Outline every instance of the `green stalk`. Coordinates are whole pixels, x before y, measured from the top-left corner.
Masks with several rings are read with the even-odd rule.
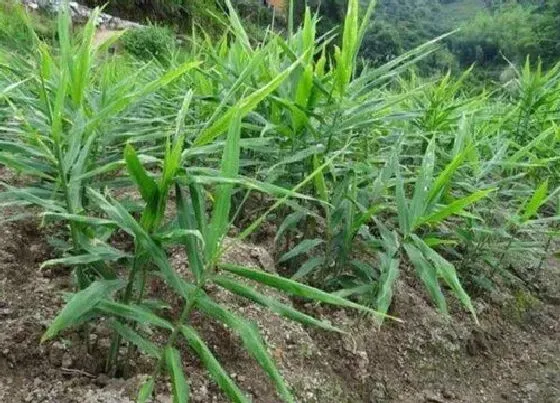
[[[163,350],[164,352],[167,348],[171,348],[175,344],[176,340],[181,328],[187,320],[191,313],[199,293],[203,289],[200,284],[189,297],[186,301],[185,305],[179,318]],[[159,359],[151,377],[155,382],[157,378],[163,369],[165,364],[164,358],[163,354]]]
[[[139,245],[136,245],[135,251],[135,255],[131,271],[130,271],[125,292],[123,299],[123,304],[128,304],[132,297],[134,289],[134,283],[137,273],[143,266],[140,261],[140,257],[142,252],[142,250]]]
[[[142,266],[139,258],[141,250],[137,244],[135,252],[135,255],[131,271],[130,271],[124,296],[123,297],[123,303],[128,304],[133,295],[134,285],[136,274]],[[108,358],[106,364],[106,372],[109,373],[111,372],[113,377],[118,365],[118,355],[121,342],[121,335],[115,331],[112,336],[111,345]]]
[[[57,136],[52,136],[55,144],[55,153],[57,161],[57,166],[61,182],[63,189],[68,211],[71,215],[75,213],[73,208],[68,190],[68,182],[63,169],[63,162],[61,145]],[[40,75],[42,95],[45,101],[49,114],[48,113],[49,123],[52,128],[53,122],[53,111],[51,103],[46,90],[44,78],[42,74]],[[78,229],[75,222],[70,221],[69,225],[70,225],[73,249],[76,253],[79,249],[79,236]]]
[[[289,1],[288,12],[288,39],[290,42],[293,36],[294,28],[294,0],[287,0]]]
[[[136,299],[136,303],[139,304],[142,302],[146,284],[147,272],[146,265],[142,265],[142,268],[140,280],[140,284],[138,296]],[[123,375],[126,379],[128,377],[129,367],[129,363],[133,353],[136,349],[135,345],[129,342],[126,357],[123,368]],[[132,330],[135,332],[137,325],[135,321],[131,326]]]

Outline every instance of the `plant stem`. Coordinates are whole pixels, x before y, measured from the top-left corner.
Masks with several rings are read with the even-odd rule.
[[[139,304],[142,302],[145,289],[146,280],[147,276],[147,272],[146,265],[142,265],[142,270],[140,280],[140,284],[138,296],[136,299],[136,303]],[[123,377],[128,378],[129,363],[133,353],[136,349],[135,345],[129,342],[126,357],[123,367]],[[134,331],[136,330],[137,324],[135,321],[131,326]]]
[[[137,244],[135,250],[135,255],[132,268],[129,274],[126,290],[122,301],[124,304],[128,304],[133,295],[134,285],[136,274],[142,265],[139,258],[142,252],[141,248]],[[109,356],[106,363],[106,372],[112,376],[114,376],[116,372],[118,364],[118,357],[121,340],[120,334],[113,332]]]
[[[194,306],[197,297],[199,293],[202,289],[201,285],[196,287],[196,288],[186,301],[185,305],[179,318],[167,342],[164,347],[164,351],[168,348],[173,347],[179,333],[180,329],[187,320]],[[151,377],[155,382],[160,373],[163,369],[165,362],[163,354],[161,355]]]

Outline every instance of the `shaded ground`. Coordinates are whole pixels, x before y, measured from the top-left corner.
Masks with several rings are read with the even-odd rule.
[[[557,263],[550,262],[540,275],[540,288],[547,297],[542,300],[521,291],[512,296],[498,293],[476,301],[481,323],[477,327],[467,315],[457,310],[449,320],[437,315],[427,301],[419,285],[405,275],[398,285],[394,311],[405,323],[388,323],[379,330],[371,320],[355,313],[307,305],[299,307],[342,326],[350,335],[331,334],[289,323],[255,306],[242,303],[231,295],[215,290],[214,297],[257,322],[271,346],[271,351],[300,402],[560,402],[560,270]],[[65,270],[39,271],[40,263],[50,255],[50,247],[36,221],[3,224],[0,229],[0,402],[132,402],[138,384],[152,364],[145,358],[137,358],[132,363],[133,373],[130,379],[109,379],[103,373],[103,358],[109,341],[103,323],[96,324],[88,337],[93,347],[87,352],[83,334],[67,333],[56,342],[39,345],[40,335],[62,304],[61,294],[69,289],[69,276]],[[220,325],[195,316],[194,322],[231,374],[244,390],[248,390],[255,402],[274,402],[279,401],[265,376],[238,345],[238,340]],[[185,372],[189,375],[194,400],[203,402],[224,401],[215,384],[207,380],[202,365],[184,349]],[[266,249],[243,243],[232,248],[227,256],[229,260],[263,267],[272,271]],[[168,401],[168,386],[164,381],[159,387],[162,401]],[[171,256],[177,268],[185,260],[178,253]],[[152,285],[152,292],[157,292],[157,285]]]

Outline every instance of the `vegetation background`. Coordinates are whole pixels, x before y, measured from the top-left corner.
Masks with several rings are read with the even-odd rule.
[[[445,39],[445,47],[420,65],[422,71],[433,73],[449,67],[458,72],[475,64],[480,72],[490,79],[497,79],[503,68],[508,66],[506,58],[515,63],[523,63],[528,54],[535,60],[540,57],[547,67],[556,63],[560,48],[560,2],[555,0],[379,0],[361,48],[361,56],[375,64],[379,64],[438,36],[459,28],[461,31]],[[214,17],[225,9],[225,2],[220,0],[170,1],[150,1],[140,0],[123,2],[116,0],[105,2],[87,0],[85,4],[101,6],[106,5],[106,10],[138,21],[147,20],[174,25],[181,32],[189,32],[193,23],[205,27],[207,31],[219,32],[224,27],[216,23]],[[347,2],[343,0],[294,0],[294,7],[296,24],[301,23],[306,5],[319,12],[321,19],[318,24],[318,33],[326,33],[341,26],[345,15]],[[264,29],[271,21],[271,12],[265,8],[261,0],[234,0],[234,4],[247,25],[254,25],[253,30]],[[282,18],[278,18],[277,27],[282,25]],[[368,1],[362,1],[365,8]]]

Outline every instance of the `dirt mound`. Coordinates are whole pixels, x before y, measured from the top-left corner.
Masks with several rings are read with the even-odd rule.
[[[300,308],[338,325],[347,331],[346,335],[334,334],[288,322],[265,310],[218,289],[210,290],[214,297],[258,324],[281,370],[300,402],[560,402],[560,307],[551,299],[540,299],[521,291],[514,295],[495,293],[485,300],[476,300],[481,322],[477,327],[470,317],[455,307],[452,317],[446,318],[436,313],[413,278],[405,274],[398,284],[393,312],[405,323],[386,323],[380,330],[372,319],[353,312],[294,302]],[[62,293],[70,290],[68,272],[39,271],[40,262],[52,255],[44,232],[35,220],[3,225],[0,231],[0,401],[21,402],[132,402],[139,383],[152,364],[146,357],[133,361],[133,373],[129,379],[110,379],[103,374],[105,353],[108,346],[108,334],[102,323],[95,325],[88,334],[67,333],[55,342],[41,345],[39,339],[46,326],[62,305]],[[258,402],[278,402],[273,388],[264,374],[241,347],[229,330],[214,322],[195,317],[194,323],[234,379]],[[186,348],[184,360],[194,400],[204,402],[225,400],[214,383],[209,381],[199,361],[188,354]],[[265,249],[254,245],[232,243],[226,256],[229,260],[273,270]],[[559,267],[551,262],[543,273],[546,284],[558,284]],[[158,386],[163,393],[160,401],[169,401],[166,383]],[[185,263],[178,253],[171,256],[176,267]],[[558,294],[548,286],[547,295]]]

